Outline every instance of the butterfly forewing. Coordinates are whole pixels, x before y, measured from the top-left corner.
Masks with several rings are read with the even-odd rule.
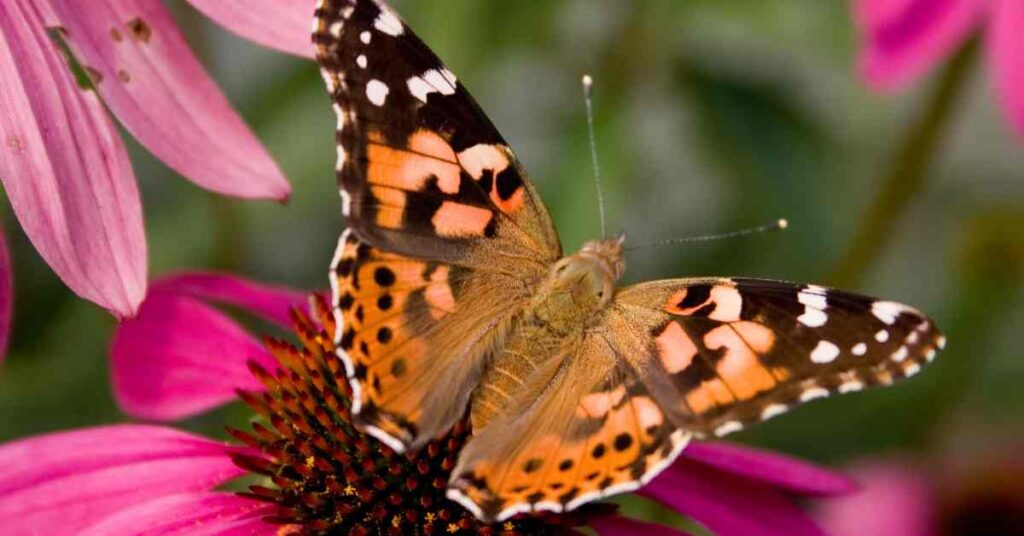
[[[727,279],[689,279],[649,282],[624,289],[616,298],[610,322],[620,327],[611,331],[622,354],[631,356],[668,412],[685,417],[685,427],[698,435],[722,435],[742,429],[746,424],[776,416],[801,403],[835,393],[850,392],[913,375],[940,350],[945,340],[930,320],[909,306],[822,287],[759,279],[735,278]],[[638,344],[634,333],[643,333],[644,339]]]
[[[376,247],[416,257],[480,266],[502,257],[517,258],[524,269],[557,259],[561,253],[558,238],[545,208],[509,147],[460,82],[385,3],[366,0],[320,0],[314,37],[317,57],[337,114],[338,174],[344,212],[359,238]]]

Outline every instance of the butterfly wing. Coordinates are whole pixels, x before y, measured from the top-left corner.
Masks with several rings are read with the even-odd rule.
[[[320,0],[313,37],[319,63],[337,115],[337,172],[348,229],[339,244],[331,270],[339,352],[354,392],[354,415],[366,430],[398,450],[422,445],[461,417],[489,350],[499,345],[511,320],[549,265],[562,254],[550,217],[509,147],[458,80],[385,3],[374,0]]]
[[[684,279],[644,283],[620,291],[598,325],[575,348],[559,358],[547,360],[555,370],[535,373],[521,392],[542,394],[532,401],[522,400],[475,434],[462,453],[449,486],[449,495],[483,519],[503,519],[521,512],[570,510],[588,501],[635,489],[649,481],[676,458],[691,436],[723,435],[776,415],[808,400],[885,384],[915,374],[945,342],[929,318],[906,306],[835,290],[774,281],[735,278],[729,279]]]
[[[543,356],[544,365],[526,381],[519,393],[541,395],[520,397],[473,437],[461,453],[449,483],[448,497],[463,505],[481,519],[501,521],[519,513],[543,510],[561,512],[605,496],[637,489],[673,460],[689,440],[689,434],[671,423],[638,377],[602,335],[589,335],[574,345],[569,345],[563,355]]]
[[[617,295],[606,323],[618,353],[626,357],[667,413],[686,429],[700,436],[723,435],[784,412],[804,402],[836,393],[850,392],[912,376],[941,349],[945,340],[932,321],[909,306],[822,287],[748,278],[659,280],[626,288]]]
[[[314,37],[318,60],[337,114],[338,175],[345,217],[360,239],[375,247],[409,256],[491,269],[503,261],[514,266],[542,267],[562,256],[559,240],[547,211],[510,148],[460,82],[384,2],[372,0],[320,0]]]

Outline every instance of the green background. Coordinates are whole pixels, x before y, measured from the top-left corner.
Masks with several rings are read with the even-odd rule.
[[[1022,437],[1024,406],[1024,305],[1024,140],[1013,136],[994,99],[984,55],[974,46],[903,93],[882,96],[869,92],[855,73],[857,42],[847,3],[815,0],[733,1],[657,1],[583,0],[405,2],[393,4],[468,87],[514,147],[547,202],[568,252],[600,234],[579,79],[584,72],[594,75],[597,141],[602,167],[610,233],[624,229],[632,243],[726,231],[787,217],[790,230],[731,240],[641,249],[628,256],[626,281],[697,275],[746,275],[829,284],[908,303],[930,313],[949,336],[948,349],[916,378],[898,387],[817,401],[733,438],[837,466],[866,457],[896,454],[917,458],[926,465],[966,451],[996,450]],[[306,289],[327,287],[326,270],[342,224],[333,174],[334,118],[314,64],[268,51],[225,32],[180,2],[169,3],[206,66],[288,175],[295,191],[288,206],[221,198],[184,181],[127,138],[143,196],[151,278],[182,269],[216,269]],[[125,421],[113,402],[108,381],[107,352],[114,321],[106,312],[73,296],[36,255],[5,203],[0,210],[14,260],[16,299],[12,346],[0,378],[0,441],[53,430]],[[236,405],[185,423],[185,427],[221,437],[224,420],[243,421],[248,412]]]

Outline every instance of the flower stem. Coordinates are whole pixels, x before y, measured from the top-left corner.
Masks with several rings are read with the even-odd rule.
[[[956,102],[964,87],[976,58],[980,40],[976,36],[967,42],[944,68],[922,116],[911,125],[888,167],[879,180],[878,193],[864,220],[864,224],[857,232],[833,272],[830,281],[836,287],[853,287],[882,252],[892,233],[892,229],[906,210],[913,197],[923,188],[929,167],[944,136]]]

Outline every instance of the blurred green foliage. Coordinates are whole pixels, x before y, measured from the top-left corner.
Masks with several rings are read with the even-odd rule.
[[[628,258],[627,280],[696,275],[745,275],[827,283],[856,235],[870,228],[857,247],[867,261],[845,276],[856,290],[910,303],[932,314],[949,335],[949,348],[917,378],[898,387],[816,402],[735,438],[832,464],[897,449],[924,457],[947,452],[956,441],[999,442],[1024,437],[1024,349],[1019,341],[1024,329],[1024,142],[1013,138],[992,101],[981,61],[969,64],[957,81],[960,98],[951,100],[929,152],[920,180],[904,204],[869,221],[881,188],[899,187],[905,179],[891,170],[936,90],[936,75],[903,95],[881,98],[866,91],[853,73],[856,44],[846,3],[811,0],[689,0],[576,0],[395,2],[396,7],[472,91],[515,148],[542,192],[570,251],[599,232],[579,80],[584,71],[594,75],[597,141],[606,187],[610,232],[625,228],[632,243],[722,231],[787,217],[790,231],[708,244],[640,249]],[[192,269],[227,270],[257,279],[311,289],[327,287],[326,268],[343,224],[335,192],[332,112],[314,65],[242,42],[175,1],[175,13],[201,58],[289,176],[295,191],[288,206],[220,198],[185,182],[132,142],[130,147],[144,198],[151,276]],[[53,430],[123,421],[111,397],[105,356],[115,321],[97,307],[75,298],[38,258],[5,205],[1,216],[12,245],[16,282],[15,328],[10,354],[0,376],[0,441]],[[233,406],[184,424],[189,428],[221,437],[223,422],[247,419],[246,410]]]

